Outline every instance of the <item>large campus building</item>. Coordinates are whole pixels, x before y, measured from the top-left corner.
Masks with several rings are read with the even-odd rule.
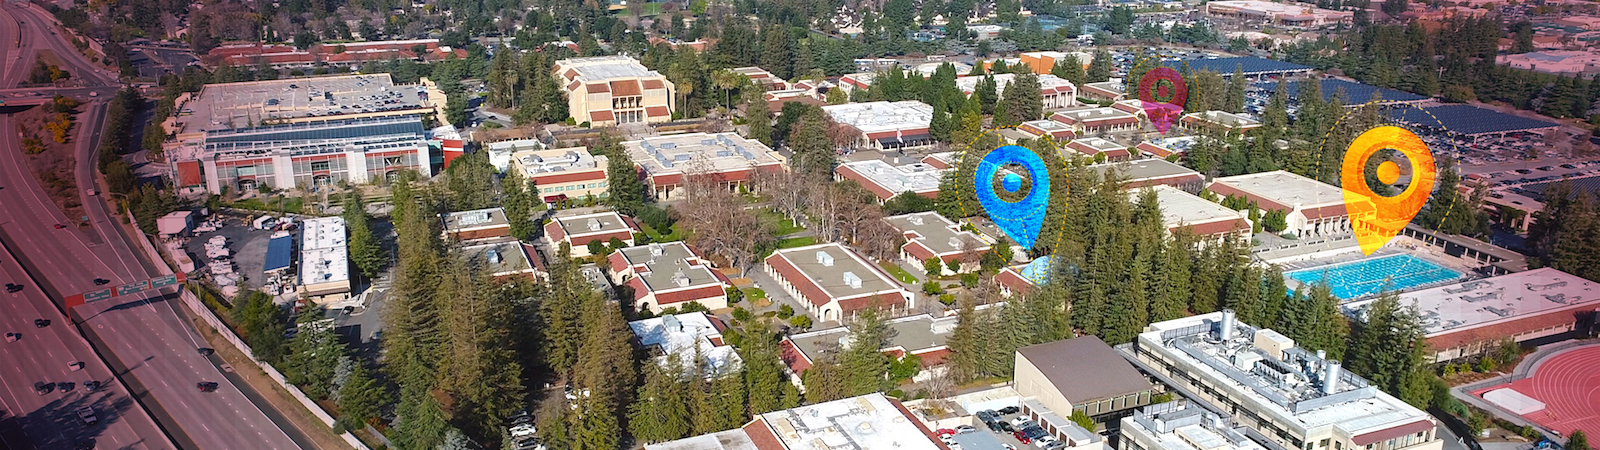
[[[952,270],[952,266],[964,272],[978,269],[977,262],[982,254],[990,250],[992,241],[976,232],[964,230],[962,226],[932,211],[886,217],[882,219],[901,233],[906,242],[900,248],[900,258],[913,266],[920,266],[929,259],[936,258],[944,265],[940,272],[947,275],[954,275],[959,270]]]
[[[1236,18],[1258,21],[1292,27],[1316,27],[1351,22],[1354,12],[1327,10],[1300,3],[1282,3],[1252,0],[1224,0],[1211,2],[1204,6],[1205,13],[1211,16]]]
[[[1058,109],[1077,105],[1077,87],[1071,82],[1053,75],[1047,71],[1043,75],[1036,75],[1041,88],[1042,105],[1046,109]],[[992,77],[997,84],[996,95],[1003,95],[1010,84],[1015,78],[1016,74],[998,74],[994,75],[960,77],[956,79],[957,87],[969,97],[975,93],[978,83],[987,77]]]
[[[1286,232],[1290,232],[1302,237],[1318,236],[1350,232],[1352,225],[1343,194],[1339,188],[1308,178],[1285,171],[1276,171],[1216,178],[1208,189],[1219,196],[1239,195],[1254,202],[1261,211],[1283,210],[1288,213]]]
[[[405,171],[415,171],[426,177],[432,174],[434,163],[432,145],[437,143],[423,125],[423,116],[441,113],[446,96],[431,85],[395,85],[388,74],[304,78],[206,85],[196,95],[183,94],[177,100],[178,112],[162,125],[176,140],[165,148],[171,162],[169,170],[175,186],[183,191],[198,190],[218,195],[226,189],[237,192],[264,186],[275,189],[288,189],[345,182],[355,184],[392,179]]]
[[[523,176],[538,190],[535,194],[548,203],[556,203],[564,200],[590,197],[607,198],[609,185],[607,172],[609,160],[606,155],[592,155],[586,147],[567,148],[517,150],[509,153],[509,173]]]
[[[1581,330],[1592,321],[1596,310],[1600,308],[1600,297],[1593,294],[1600,284],[1551,268],[1537,269],[1400,294],[1402,305],[1415,305],[1420,315],[1432,361],[1446,361],[1479,355],[1494,350],[1508,340],[1519,343]],[[1374,300],[1365,300],[1344,305],[1346,312],[1360,319]]]
[[[1427,413],[1384,392],[1361,377],[1342,369],[1339,363],[1297,347],[1293,340],[1279,333],[1237,322],[1229,310],[1150,324],[1127,351],[1139,366],[1193,401],[1203,403],[1208,410],[1226,412],[1237,424],[1257,430],[1264,440],[1280,448],[1319,450],[1442,450],[1436,421]]]
[[[920,381],[937,375],[946,357],[951,353],[946,343],[956,327],[958,321],[956,317],[935,317],[929,314],[919,314],[886,320],[884,324],[890,331],[888,340],[880,350],[892,358],[898,360],[907,356],[916,356],[925,370],[917,375],[914,381]],[[802,374],[816,363],[828,361],[842,350],[840,345],[851,333],[848,325],[794,334],[784,337],[779,344],[781,358],[791,374],[791,381],[798,383]],[[984,305],[979,309],[988,309],[989,305]]]
[[[824,106],[823,110],[836,122],[848,126],[855,134],[855,147],[878,150],[886,150],[929,146],[933,142],[929,131],[933,110],[930,105],[917,101],[910,100],[897,102],[884,101]]]
[[[1052,434],[1059,434],[1073,423],[1067,418],[1080,411],[1098,423],[1114,423],[1137,407],[1148,405],[1156,392],[1154,384],[1098,337],[1087,335],[1080,337],[1024,347],[1015,352],[1015,387],[1020,398],[1022,414],[1034,420]]]
[[[1218,241],[1233,237],[1248,242],[1253,226],[1246,213],[1228,208],[1179,189],[1164,185],[1156,185],[1151,188],[1157,196],[1163,218],[1163,223],[1169,233],[1185,230],[1193,235],[1199,242]],[[1137,202],[1142,190],[1130,192],[1133,201]]]
[[[1188,402],[1174,401],[1166,403],[1150,405],[1121,420],[1118,450],[1268,450],[1249,436],[1253,430],[1237,426],[1232,420]]]
[[[560,60],[556,62],[553,72],[562,82],[568,97],[569,113],[576,121],[598,127],[629,123],[657,123],[670,121],[674,103],[676,86],[663,75],[647,68],[631,57],[623,56],[600,56]]]
[[[753,419],[740,428],[644,446],[646,450],[792,450],[822,448],[833,450],[949,450],[920,419],[897,400],[876,392],[867,395],[836,400],[755,415]]]
[[[622,143],[627,155],[644,173],[648,190],[657,200],[677,199],[690,177],[706,177],[732,190],[748,185],[758,172],[774,172],[786,170],[787,158],[760,142],[744,138],[735,133],[692,133],[686,134],[652,137]]]

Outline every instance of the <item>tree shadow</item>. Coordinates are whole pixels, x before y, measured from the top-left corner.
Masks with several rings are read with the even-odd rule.
[[[125,416],[138,407],[132,398],[104,388],[89,390],[83,387],[81,382],[73,381],[74,388],[64,391],[58,390],[51,394],[61,396],[46,405],[23,416],[13,418],[26,432],[35,448],[46,449],[73,449],[93,446],[97,438],[102,436],[110,426],[122,421]],[[87,425],[77,412],[83,408],[90,408],[94,413],[95,423]],[[95,380],[103,386],[115,380]],[[143,440],[120,447],[133,448]]]

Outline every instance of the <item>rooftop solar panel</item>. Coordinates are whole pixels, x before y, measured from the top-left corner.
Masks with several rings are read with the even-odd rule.
[[[1396,108],[1389,111],[1390,117],[1398,121],[1426,128],[1438,128],[1442,126],[1447,132],[1469,135],[1525,131],[1556,127],[1556,123],[1527,118],[1469,105],[1442,105],[1424,108]]]
[[[1320,85],[1323,100],[1328,101],[1340,88],[1345,91],[1344,102],[1346,106],[1363,104],[1370,100],[1374,91],[1380,92],[1383,102],[1409,102],[1429,99],[1423,96],[1397,90],[1379,87],[1351,81],[1331,79],[1322,79]],[[1303,81],[1290,82],[1287,90],[1291,98],[1296,98]],[[1273,93],[1277,87],[1277,82],[1255,83],[1255,86]]]
[[[1245,75],[1274,72],[1311,71],[1312,67],[1281,61],[1272,60],[1256,57],[1233,57],[1231,58],[1203,59],[1164,61],[1162,65],[1181,71],[1185,66],[1192,72],[1207,70],[1230,76],[1236,69],[1241,69]]]
[[[264,271],[271,271],[288,267],[291,263],[292,251],[292,237],[288,236],[279,236],[281,237],[272,238],[269,242],[263,268]]]

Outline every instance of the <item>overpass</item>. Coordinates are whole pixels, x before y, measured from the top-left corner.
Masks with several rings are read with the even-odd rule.
[[[0,106],[35,106],[51,101],[55,96],[60,95],[74,98],[83,101],[89,101],[93,97],[109,97],[116,94],[118,87],[114,86],[99,86],[97,87],[50,87],[28,88],[0,89]]]

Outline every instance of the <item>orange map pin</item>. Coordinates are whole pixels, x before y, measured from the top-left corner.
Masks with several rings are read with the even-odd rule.
[[[1372,254],[1399,233],[1414,217],[1427,202],[1437,176],[1435,164],[1427,145],[1415,134],[1406,129],[1394,126],[1382,126],[1363,133],[1350,144],[1342,164],[1341,184],[1353,231],[1364,254]],[[1406,189],[1399,195],[1388,197],[1377,194],[1368,186],[1365,174],[1366,161],[1383,149],[1393,149],[1403,154],[1411,164],[1411,179]],[[1400,166],[1392,161],[1384,161],[1377,169],[1378,182],[1392,184],[1399,180]]]

